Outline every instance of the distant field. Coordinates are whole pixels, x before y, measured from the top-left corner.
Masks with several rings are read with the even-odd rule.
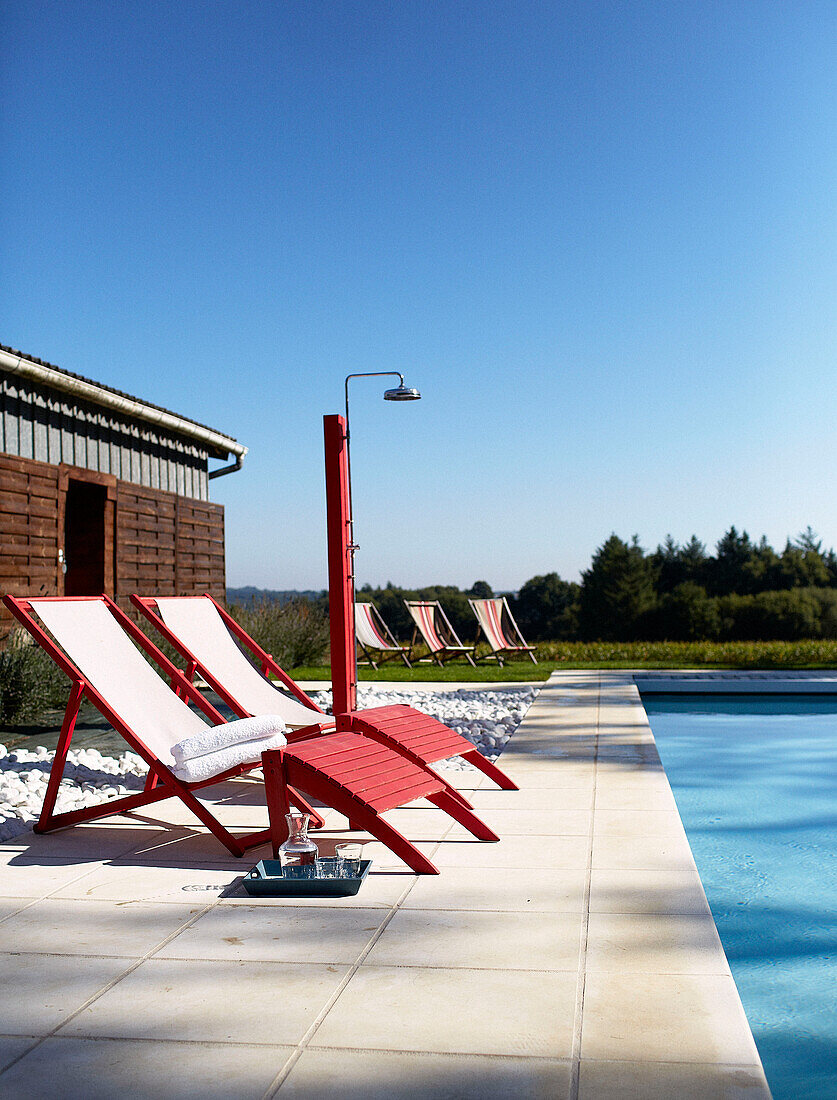
[[[787,642],[780,641],[748,642],[696,642],[568,643],[560,642],[540,643],[537,656],[555,667],[692,668],[696,667],[752,669],[837,668],[837,640],[813,640]]]

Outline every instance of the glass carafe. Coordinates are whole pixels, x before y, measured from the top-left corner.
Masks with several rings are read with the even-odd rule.
[[[289,837],[279,848],[279,856],[283,867],[314,867],[318,856],[318,846],[308,837],[308,830],[310,819],[310,814],[298,812],[286,814],[286,820],[288,825]]]

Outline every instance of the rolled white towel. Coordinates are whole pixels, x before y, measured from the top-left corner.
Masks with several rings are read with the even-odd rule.
[[[259,740],[265,737],[286,731],[285,723],[281,717],[274,715],[261,715],[238,720],[207,728],[199,734],[185,739],[172,747],[171,752],[176,764],[181,765],[190,760],[236,745]]]
[[[172,772],[177,778],[187,782],[197,782],[208,779],[240,764],[258,761],[262,752],[270,749],[283,748],[287,743],[284,734],[278,732],[269,736],[227,747],[186,761],[172,768]]]

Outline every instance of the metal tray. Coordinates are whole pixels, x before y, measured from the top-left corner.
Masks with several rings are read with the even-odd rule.
[[[258,896],[326,897],[352,896],[357,894],[371,866],[371,860],[360,860],[360,876],[352,878],[303,878],[284,874],[280,860],[262,860],[251,869],[243,880],[244,889],[251,895]]]

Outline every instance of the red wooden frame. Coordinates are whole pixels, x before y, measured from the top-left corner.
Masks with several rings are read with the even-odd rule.
[[[357,708],[357,669],[354,614],[353,548],[351,542],[347,456],[348,443],[345,417],[334,414],[324,417],[325,477],[326,483],[330,637],[333,710],[339,730],[349,727],[346,716]]]
[[[439,601],[423,600],[403,600],[414,622],[411,646],[415,646],[418,636],[420,635],[429,652],[427,657],[420,660],[436,663],[443,667],[446,660],[463,657],[475,668],[475,661],[472,655],[475,651],[475,644],[470,648],[462,644]],[[439,647],[435,647],[425,628],[428,624],[422,626],[414,613],[414,609],[431,608],[432,628],[440,644]]]
[[[513,655],[525,652],[536,666],[538,662],[534,653],[535,647],[526,643],[510,609],[507,599],[503,596],[486,599],[469,599],[469,603],[477,619],[477,631],[474,644],[475,653],[480,634],[484,635],[491,651],[483,658],[476,658],[486,660],[495,659],[502,668],[504,664],[504,655]],[[491,639],[484,629],[477,612],[476,605],[494,604],[501,600],[501,610],[493,625],[499,639],[504,643],[495,650]],[[517,636],[518,642],[509,642],[508,632],[504,628],[504,619]],[[491,612],[485,611],[490,616]]]
[[[413,668],[410,659],[413,644],[403,646],[399,644],[383,619],[376,606],[370,602],[354,600],[354,614],[356,633],[356,644],[363,652],[366,659],[371,667],[377,671],[378,664],[383,664],[390,660],[401,659],[407,668]],[[378,636],[379,641],[383,643],[380,647],[368,645],[362,640],[357,632],[358,615],[356,610],[359,606],[369,608],[368,619],[369,626]],[[373,656],[373,651],[379,654],[377,663]],[[372,620],[377,620],[377,624]]]
[[[343,729],[362,734],[394,750],[425,769],[436,779],[440,780],[451,797],[470,809],[471,804],[451,783],[431,768],[431,764],[455,755],[461,756],[490,778],[502,789],[517,790],[517,786],[500,768],[486,757],[469,741],[434,718],[406,705],[393,705],[356,711],[344,716]],[[219,681],[205,665],[201,664],[183,642],[165,623],[156,609],[156,598],[132,594],[131,601],[187,661],[190,676],[197,672],[237,715],[248,718],[250,714],[231,693],[230,686]],[[319,709],[273,658],[262,649],[207,592],[204,597],[212,602],[224,623],[234,635],[260,662],[263,676],[271,672],[306,705]],[[305,731],[289,732],[288,741],[292,743],[310,735]],[[326,714],[320,732],[329,733],[324,724],[336,725]]]
[[[32,602],[104,602],[117,622],[169,678],[173,691],[198,706],[216,725],[226,723],[224,716],[204,698],[194,685],[142,632],[109,597],[47,597],[17,598],[7,594],[3,599],[4,604],[71,680],[72,686],[52,767],[44,804],[35,831],[42,833],[122,812],[177,796],[234,856],[242,856],[247,849],[266,842],[270,837],[269,829],[237,837],[228,831],[192,793],[257,768],[259,763],[242,764],[202,782],[190,783],[179,780],[88,681],[34,617]],[[150,766],[144,792],[78,810],[55,814],[54,808],[81,702],[86,697],[123,737],[131,748]],[[323,820],[297,792],[291,791],[291,799],[323,825]]]
[[[391,749],[356,733],[336,733],[330,736],[297,743],[287,749],[266,751],[263,755],[266,792],[274,853],[287,837],[288,792],[299,785],[317,799],[336,808],[352,822],[353,827],[372,834],[418,873],[437,874],[437,869],[417,848],[382,817],[382,813],[423,797],[448,813],[480,840],[497,841],[497,835],[445,789],[445,784],[427,769],[419,767],[406,757],[396,756]]]
[[[179,638],[166,624],[157,610],[157,598],[132,594],[130,598],[131,602],[184,658],[187,662],[187,676],[191,678],[199,671],[201,676],[217,695],[241,718],[250,716],[231,693],[228,687],[214,676],[211,670],[199,662]],[[272,655],[268,653],[255,641],[209,592],[202,594],[202,598],[208,599],[214,606],[225,625],[241,645],[254,656],[265,678],[271,672],[293,696],[304,705],[323,715],[323,728],[333,726],[332,716],[327,715],[280,666]]]
[[[447,812],[481,840],[500,839],[462,803],[448,793],[442,780],[404,755],[355,733],[323,736],[321,723],[294,732],[299,742],[282,753],[279,772],[273,764],[265,790],[271,828],[236,838],[191,793],[259,767],[258,763],[243,764],[196,784],[180,781],[88,681],[37,620],[31,599],[6,596],[3,602],[73,682],[37,832],[45,832],[178,796],[233,855],[240,856],[248,849],[271,840],[275,850],[288,834],[284,815],[277,815],[277,807],[292,803],[312,815],[318,826],[325,822],[293,785],[300,780],[313,797],[320,798],[383,842],[419,873],[438,873],[418,849],[379,815],[383,812],[423,796]],[[54,807],[82,698],[87,697],[150,767],[143,792],[84,809],[55,815]],[[183,672],[179,670],[107,596],[97,597],[44,597],[51,602],[95,601],[104,603],[118,624],[169,677],[172,689],[199,707],[216,725],[226,721]]]

